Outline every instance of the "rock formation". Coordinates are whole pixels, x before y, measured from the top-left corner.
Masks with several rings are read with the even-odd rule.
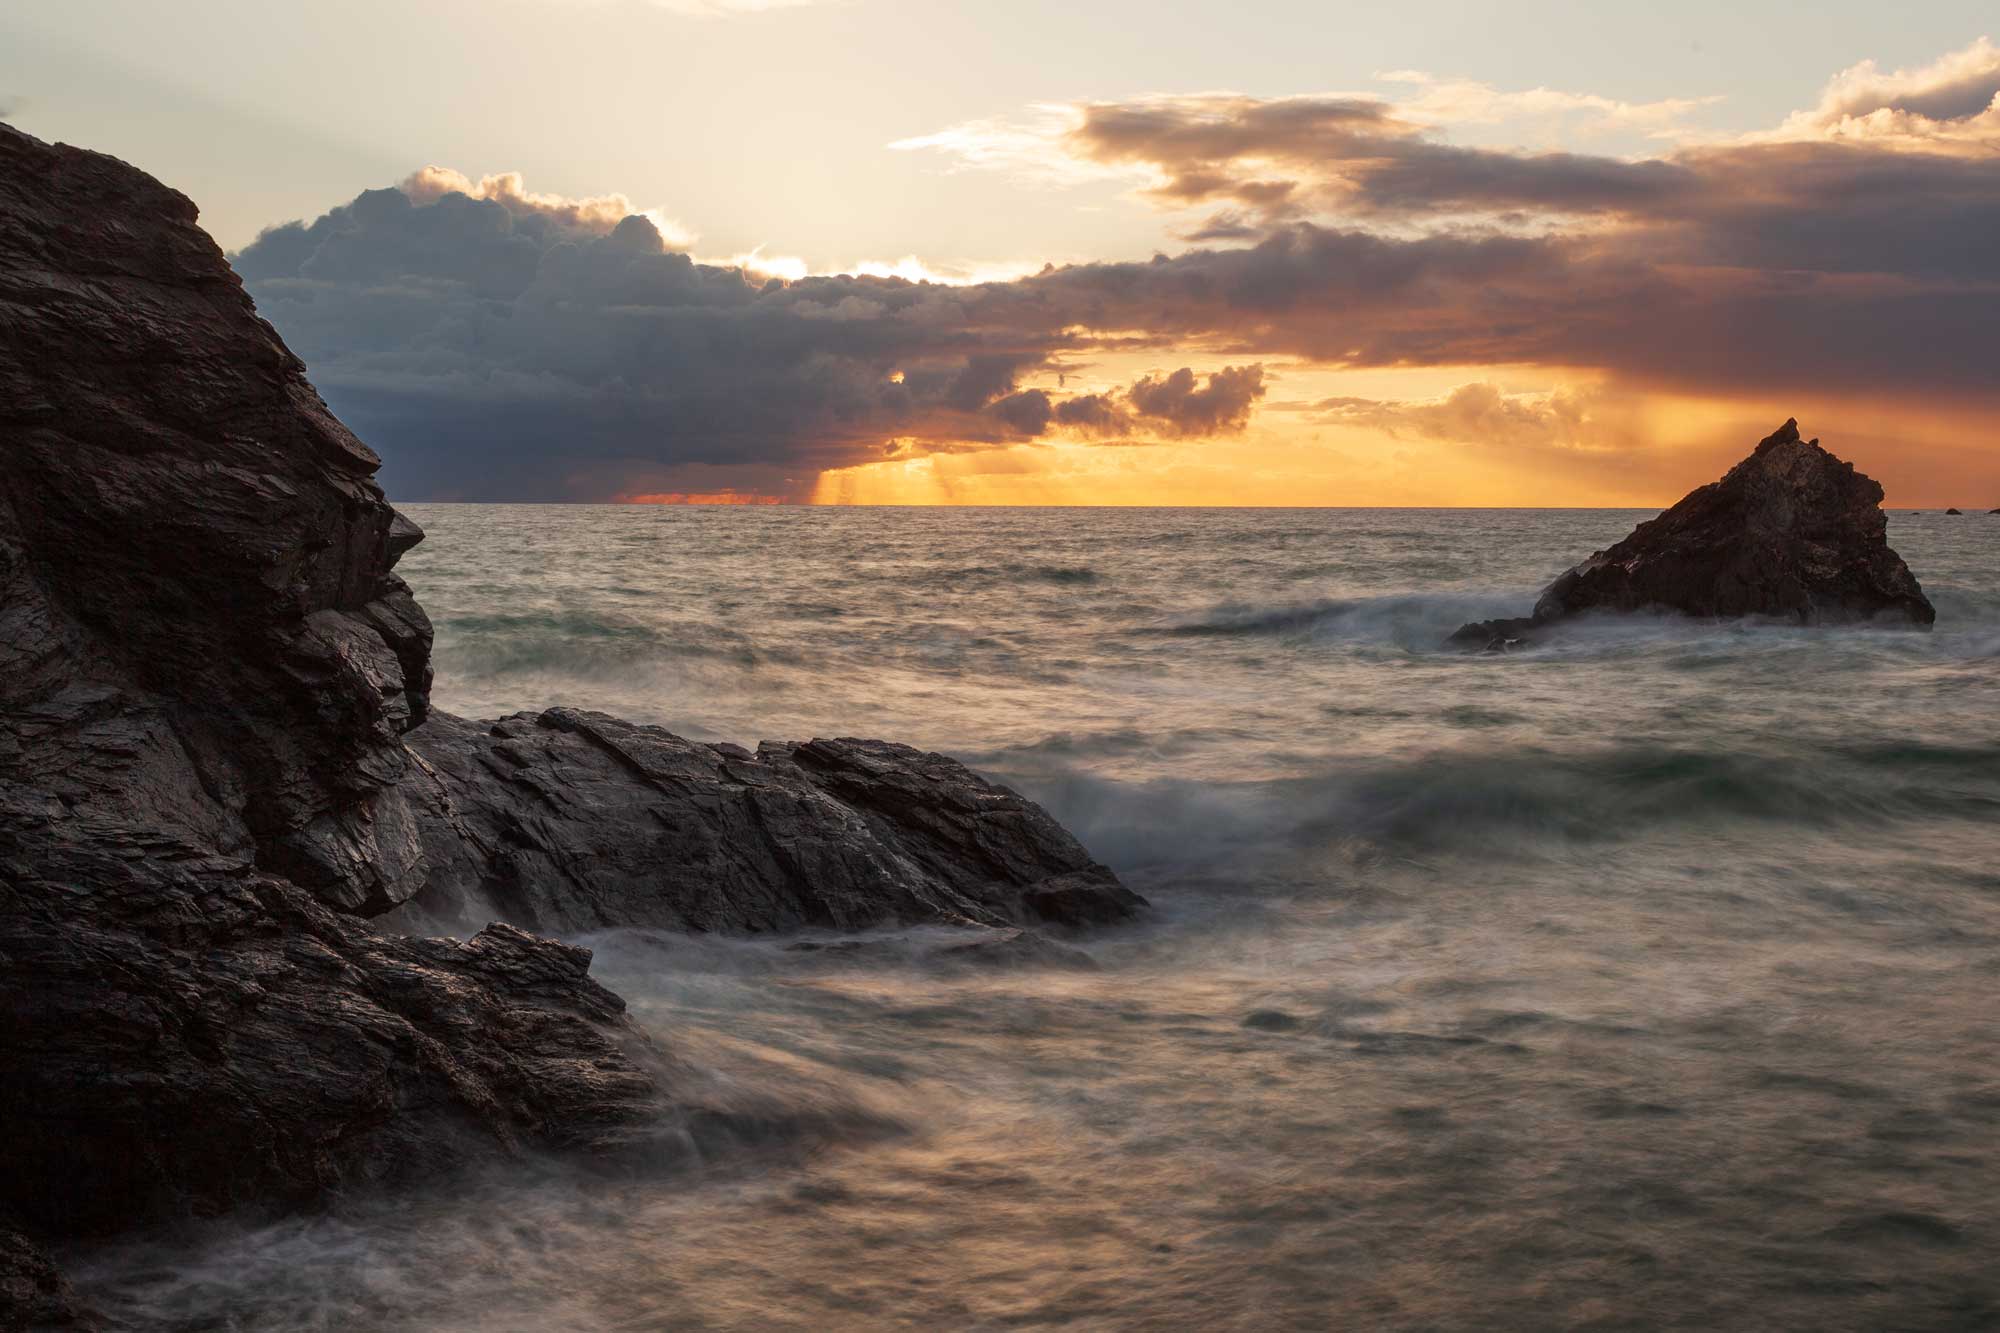
[[[406,784],[436,811],[418,822],[429,868],[427,888],[399,917],[407,922],[456,928],[497,915],[533,930],[570,934],[619,924],[702,931],[784,930],[808,926],[847,929],[890,923],[1097,925],[1128,917],[1142,902],[1039,807],[944,757],[881,741],[839,740],[743,747],[697,743],[600,714],[559,708],[481,725],[439,714],[409,738],[421,771]]]
[[[1470,623],[1450,637],[1453,645],[1504,650],[1533,630],[1590,612],[1673,612],[1708,618],[1766,617],[1802,625],[1858,623],[1928,628],[1936,614],[1904,562],[1887,544],[1881,486],[1800,434],[1790,419],[1720,480],[1701,487],[1618,543],[1571,568],[1544,589],[1530,616]]]
[[[14,1330],[63,1329],[90,1326],[93,1321],[77,1305],[71,1285],[49,1257],[20,1232],[0,1227],[0,1328]]]
[[[1947,516],[1963,516],[1963,511],[1957,508],[1948,508],[1944,511]]]
[[[304,1202],[343,1182],[394,1179],[481,1151],[613,1141],[657,1110],[656,1051],[620,1018],[623,1003],[587,978],[587,953],[498,926],[465,942],[382,937],[352,914],[390,907],[423,884],[421,842],[399,782],[411,766],[401,738],[427,711],[429,625],[390,567],[420,534],[390,508],[371,479],[377,459],[327,412],[294,359],[250,304],[186,199],[115,159],[40,142],[0,125],[0,954],[0,1212],[39,1232],[70,1236],[251,1199]]]
[[[0,1325],[54,1320],[67,1296],[29,1237],[69,1238],[246,1203],[307,1204],[344,1185],[390,1183],[476,1156],[539,1147],[613,1150],[657,1125],[668,1082],[664,1057],[588,974],[589,952],[469,914],[477,906],[545,932],[626,923],[741,930],[904,921],[1090,924],[1126,916],[1141,902],[1034,805],[940,757],[876,742],[814,742],[745,752],[564,710],[480,725],[431,714],[428,620],[392,567],[423,534],[389,506],[372,478],[378,459],[331,415],[179,194],[112,158],[39,141],[0,124]],[[387,935],[365,920],[400,908],[400,918],[463,924],[464,940]]]

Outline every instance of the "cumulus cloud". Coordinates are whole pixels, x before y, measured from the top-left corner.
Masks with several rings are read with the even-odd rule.
[[[398,188],[417,205],[432,204],[453,193],[497,203],[515,216],[540,216],[563,228],[593,235],[607,234],[627,217],[644,216],[670,245],[683,250],[693,243],[694,234],[656,210],[641,210],[623,193],[578,197],[528,191],[522,172],[489,173],[476,182],[457,170],[430,164],[404,179]]]
[[[1253,406],[1267,393],[1263,365],[1229,366],[1202,379],[1188,366],[1161,377],[1146,376],[1120,393],[1077,395],[1053,406],[1053,422],[1085,437],[1142,433],[1167,438],[1205,437],[1239,433],[1247,426]]]
[[[394,189],[369,191],[311,223],[274,228],[233,258],[259,304],[308,363],[327,398],[393,459],[386,479],[403,494],[595,499],[606,471],[688,467],[791,467],[805,488],[816,470],[877,458],[888,443],[945,450],[1018,442],[1067,428],[1056,409],[1074,396],[1025,385],[1081,340],[1070,313],[1032,295],[1021,280],[962,287],[890,276],[777,277],[750,267],[706,264],[671,248],[647,215],[618,213],[623,200],[572,200],[530,192],[515,174],[472,180],[433,167]],[[1183,376],[1136,385],[1120,397],[1125,432],[1177,438],[1240,430],[1261,385],[1262,368],[1228,369],[1199,387]],[[656,487],[652,493],[719,494],[723,488]]]
[[[1752,140],[1825,140],[1884,143],[1977,155],[2000,155],[2000,48],[1984,36],[1966,48],[1915,70],[1882,71],[1874,60],[1866,60],[1836,75],[1827,85],[1817,106],[1791,115],[1774,133],[1752,136]]]

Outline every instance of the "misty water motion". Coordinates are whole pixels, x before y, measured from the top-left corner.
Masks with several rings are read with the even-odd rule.
[[[1043,802],[1159,909],[1150,924],[1084,942],[1095,964],[994,972],[924,960],[921,937],[839,949],[622,931],[595,936],[596,972],[675,1053],[690,1114],[674,1162],[628,1177],[568,1165],[262,1228],[235,1224],[78,1255],[72,1273],[95,1302],[133,1327],[575,1329],[1078,1325],[1223,1327],[1595,1324],[1970,1327],[1998,1320],[2000,1041],[1990,994],[1999,975],[2000,603],[1990,577],[2000,520],[1895,514],[1889,534],[1939,609],[1932,634],[1610,620],[1504,658],[1442,651],[1454,626],[1519,606],[1544,579],[1645,516],[1613,511],[877,511],[413,506],[430,537],[401,567],[437,624],[437,703],[477,717],[564,700],[709,739],[885,734],[959,756]]]

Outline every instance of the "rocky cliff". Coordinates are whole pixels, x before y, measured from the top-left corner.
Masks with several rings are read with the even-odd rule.
[[[744,751],[563,710],[484,725],[432,714],[428,620],[392,567],[422,533],[391,508],[372,479],[378,459],[331,415],[275,332],[260,319],[187,199],[117,160],[0,129],[0,1326],[55,1317],[61,1281],[18,1230],[57,1240],[251,1202],[293,1205],[531,1146],[611,1151],[647,1134],[669,1093],[662,1054],[588,975],[589,953],[482,915],[549,932],[627,923],[734,930],[907,921],[1100,923],[1129,915],[1141,902],[1034,805],[940,757],[876,742],[815,742]],[[395,920],[462,927],[465,939],[388,935],[367,920],[395,910]]]
[[[1504,647],[1531,631],[1586,613],[1663,611],[1710,618],[1764,617],[1804,625],[1864,623],[1908,627],[1931,626],[1936,613],[1903,560],[1887,545],[1882,487],[1811,440],[1802,440],[1795,420],[1789,420],[1720,480],[1696,490],[1609,549],[1595,553],[1557,578],[1540,596],[1530,616],[1466,624],[1451,639],[1467,647]]]
[[[622,1003],[588,979],[586,953],[499,925],[466,941],[383,937],[353,914],[389,908],[423,884],[421,838],[399,784],[411,766],[402,737],[427,711],[429,626],[391,566],[417,535],[369,480],[377,460],[330,415],[274,332],[258,318],[186,199],[119,162],[0,129],[0,1072],[0,1212],[47,1234],[74,1235],[251,1200],[306,1202],[345,1182],[395,1179],[491,1149],[612,1142],[656,1109],[658,1053],[621,1019]]]

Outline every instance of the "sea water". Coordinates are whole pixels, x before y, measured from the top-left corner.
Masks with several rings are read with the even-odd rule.
[[[995,510],[410,506],[430,536],[401,567],[436,624],[437,706],[481,718],[566,702],[716,740],[878,735],[949,753],[1041,801],[1155,906],[1147,921],[1084,940],[1096,970],[942,971],[911,949],[796,952],[779,941],[598,933],[594,971],[674,1056],[688,1151],[657,1171],[546,1163],[268,1225],[226,1221],[67,1256],[86,1297],[127,1327],[204,1329],[1489,1328],[1967,1328],[2000,1326],[2000,517],[1894,514],[1889,534],[1939,608],[1934,633],[1611,619],[1503,656],[1443,650],[1461,621],[1524,611],[1546,579],[1647,516],[1627,511]]]

